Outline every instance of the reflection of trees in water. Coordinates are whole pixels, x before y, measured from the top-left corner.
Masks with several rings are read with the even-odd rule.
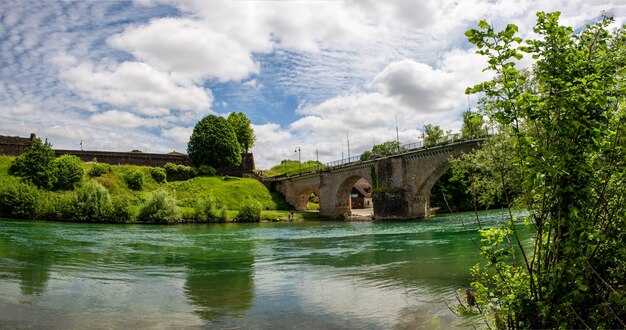
[[[20,244],[14,241],[7,241],[3,235],[0,239],[0,258],[10,261],[6,263],[0,263],[0,269],[4,275],[12,279],[16,279],[20,281],[20,288],[23,295],[40,295],[45,291],[49,277],[50,268],[53,262],[53,257],[52,253],[47,247],[38,245],[33,246]]]
[[[187,277],[185,285],[185,292],[189,300],[197,307],[196,312],[203,319],[210,320],[224,316],[240,316],[251,307],[254,296],[253,266],[254,262],[253,242],[220,242],[219,251],[205,251],[193,255],[187,263]]]

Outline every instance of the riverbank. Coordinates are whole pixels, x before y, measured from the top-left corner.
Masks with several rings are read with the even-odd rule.
[[[295,212],[290,216],[291,207],[279,193],[272,193],[258,180],[246,178],[211,176],[194,176],[187,178],[179,174],[176,181],[167,179],[163,181],[153,173],[161,168],[127,165],[112,166],[90,162],[81,164],[85,172],[79,186],[73,190],[51,191],[39,188],[9,174],[9,168],[15,157],[0,156],[0,209],[0,216],[8,218],[81,222],[132,223],[174,223],[256,221],[279,221],[313,219],[322,219],[317,212]],[[165,219],[158,219],[145,212],[150,203],[154,204],[154,213],[163,208],[172,209]],[[133,186],[129,179],[132,175],[139,176],[141,184]],[[178,166],[179,173],[191,172],[191,168]],[[242,218],[242,210],[247,210],[246,218]]]

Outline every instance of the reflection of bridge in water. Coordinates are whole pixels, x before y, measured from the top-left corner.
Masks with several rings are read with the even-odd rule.
[[[473,139],[451,141],[431,147],[423,147],[417,144],[404,152],[375,159],[362,161],[355,157],[348,160],[343,160],[338,164],[334,162],[325,167],[295,175],[262,179],[271,189],[282,193],[288,202],[298,210],[305,210],[309,195],[314,192],[320,197],[320,215],[336,218],[351,214],[350,193],[355,183],[363,177],[373,187],[374,219],[406,219],[428,217],[430,205],[430,190],[437,181],[449,168],[449,158],[472,150],[487,138],[483,137]]]

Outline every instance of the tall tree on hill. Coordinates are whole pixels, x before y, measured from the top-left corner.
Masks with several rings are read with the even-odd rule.
[[[241,161],[240,147],[235,132],[232,127],[224,118],[213,115],[208,115],[198,122],[195,126],[188,145],[187,151],[192,162],[196,166],[208,165],[216,168],[239,165]]]
[[[51,165],[55,158],[55,154],[47,140],[44,142],[39,138],[34,135],[31,139],[31,144],[25,152],[16,158],[9,168],[9,172],[13,175],[24,178],[33,182],[36,186],[47,189],[51,189],[55,182],[55,178],[51,169]]]
[[[246,153],[253,147],[256,138],[253,129],[251,128],[251,124],[250,120],[246,116],[246,115],[240,112],[236,113],[232,112],[227,118],[227,121],[232,127],[237,137],[237,140],[240,146],[241,153]]]

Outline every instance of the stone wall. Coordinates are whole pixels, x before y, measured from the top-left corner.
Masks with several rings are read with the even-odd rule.
[[[66,154],[75,155],[85,162],[93,161],[95,159],[100,163],[105,163],[115,165],[128,165],[157,166],[163,166],[168,163],[171,163],[185,165],[190,165],[190,161],[187,155],[176,155],[149,153],[133,152],[119,152],[97,151],[63,150],[58,149],[54,149],[56,157]]]
[[[0,154],[12,156],[18,156],[26,150],[30,144],[30,139],[28,138],[5,136],[0,135]]]
[[[184,154],[165,154],[134,152],[91,151],[54,149],[56,157],[66,154],[75,155],[85,162],[93,161],[95,158],[98,162],[116,165],[163,166],[168,163],[171,163],[190,166],[191,162],[188,156]],[[23,153],[30,145],[30,138],[5,136],[0,135],[0,154],[12,156],[17,156]],[[242,161],[241,165],[232,167],[217,169],[218,174],[242,177],[246,176],[253,177],[255,168],[254,158],[252,153],[242,154]],[[35,136],[31,133],[31,138]]]

